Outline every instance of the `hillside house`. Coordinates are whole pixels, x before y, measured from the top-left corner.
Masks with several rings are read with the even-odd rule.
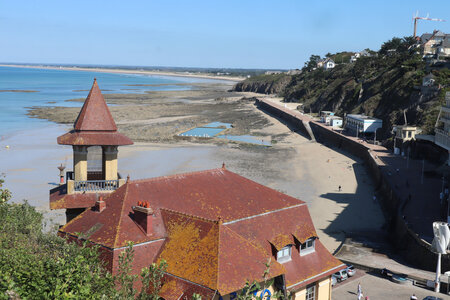
[[[133,271],[137,275],[142,268],[164,259],[168,264],[160,294],[163,299],[190,299],[195,292],[205,299],[234,299],[246,282],[261,281],[266,268],[265,263],[270,262],[268,277],[274,279],[273,285],[263,290],[250,291],[256,296],[271,296],[275,290],[292,291],[292,299],[331,300],[331,275],[346,266],[327,251],[319,239],[305,202],[264,186],[228,170],[225,165],[216,169],[147,179],[122,181],[116,174],[117,158],[116,146],[132,144],[128,138],[119,134],[95,80],[94,84],[78,117],[73,131],[58,138],[58,143],[74,146],[74,171],[62,188],[50,191],[50,205],[52,209],[66,209],[78,214],[75,218],[68,218],[68,223],[59,229],[58,234],[74,242],[85,240],[99,247],[102,259],[113,274],[117,272],[120,254],[126,249],[129,242],[133,243],[134,256]],[[87,171],[89,148],[93,146],[103,149],[103,170],[93,178]]]
[[[355,61],[361,57],[365,56],[366,57],[371,57],[372,55],[369,51],[365,50],[362,50],[362,51],[354,53],[355,54],[350,57],[350,63],[352,63],[357,62]]]
[[[334,61],[330,58],[327,58],[324,62],[323,64],[323,68],[326,70],[328,70],[334,68],[336,65]]]
[[[450,56],[450,34],[446,34],[436,29],[433,33],[427,33],[423,34],[420,38],[420,42],[422,50],[423,55],[426,57],[445,57]]]

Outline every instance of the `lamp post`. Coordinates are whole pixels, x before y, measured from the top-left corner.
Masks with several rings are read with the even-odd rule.
[[[65,165],[64,167],[61,163],[60,166],[56,167],[60,170],[60,180],[59,184],[60,186],[64,184],[64,173]]]

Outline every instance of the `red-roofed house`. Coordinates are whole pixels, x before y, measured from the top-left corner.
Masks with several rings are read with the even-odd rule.
[[[264,290],[254,292],[258,295],[269,295],[280,289],[292,292],[292,299],[319,300],[331,299],[331,275],[345,266],[328,252],[318,238],[305,202],[259,184],[230,171],[224,167],[216,169],[141,180],[128,180],[111,192],[99,197],[81,201],[73,200],[78,205],[91,205],[59,230],[58,234],[73,240],[87,240],[99,246],[110,271],[114,273],[117,269],[119,256],[126,248],[129,242],[133,242],[134,258],[133,270],[137,273],[144,267],[164,259],[168,265],[160,295],[165,299],[190,299],[194,293],[201,295],[203,299],[234,299],[246,282],[261,281],[266,268],[265,263],[271,260],[269,278],[275,278],[274,285]],[[89,108],[85,104],[80,115],[89,115]],[[115,124],[108,114],[103,114],[109,124]],[[95,192],[85,190],[84,197]]]

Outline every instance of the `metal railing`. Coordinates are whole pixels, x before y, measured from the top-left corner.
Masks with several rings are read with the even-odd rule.
[[[119,180],[91,180],[87,181],[75,181],[74,184],[74,191],[88,192],[97,191],[111,191],[117,189],[119,186]]]
[[[444,148],[448,150],[450,150],[450,137],[449,133],[441,129],[437,129],[436,127],[435,132],[435,143]]]

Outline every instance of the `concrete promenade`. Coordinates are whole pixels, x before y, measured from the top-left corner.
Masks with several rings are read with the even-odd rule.
[[[428,175],[439,166],[434,165],[422,160],[415,160],[393,154],[385,147],[366,142],[356,137],[343,134],[334,130],[325,124],[314,120],[311,116],[304,114],[295,109],[298,104],[286,103],[280,103],[280,99],[268,98],[258,99],[259,104],[286,121],[299,126],[299,130],[306,136],[314,134],[317,141],[328,146],[341,148],[348,151],[352,154],[362,157],[368,164],[367,166],[374,176],[378,186],[380,194],[376,200],[380,202],[384,208],[389,226],[390,236],[393,242],[405,256],[409,262],[415,261],[420,263],[422,268],[431,270],[435,264],[435,254],[431,252],[430,245],[433,237],[432,226],[433,221],[446,221],[447,213],[447,206],[446,201],[441,202],[439,195],[442,191],[443,183],[442,179],[435,175]],[[312,132],[303,127],[307,123],[312,128]],[[443,262],[443,268],[449,267],[449,262]],[[417,260],[419,256],[423,261]]]

